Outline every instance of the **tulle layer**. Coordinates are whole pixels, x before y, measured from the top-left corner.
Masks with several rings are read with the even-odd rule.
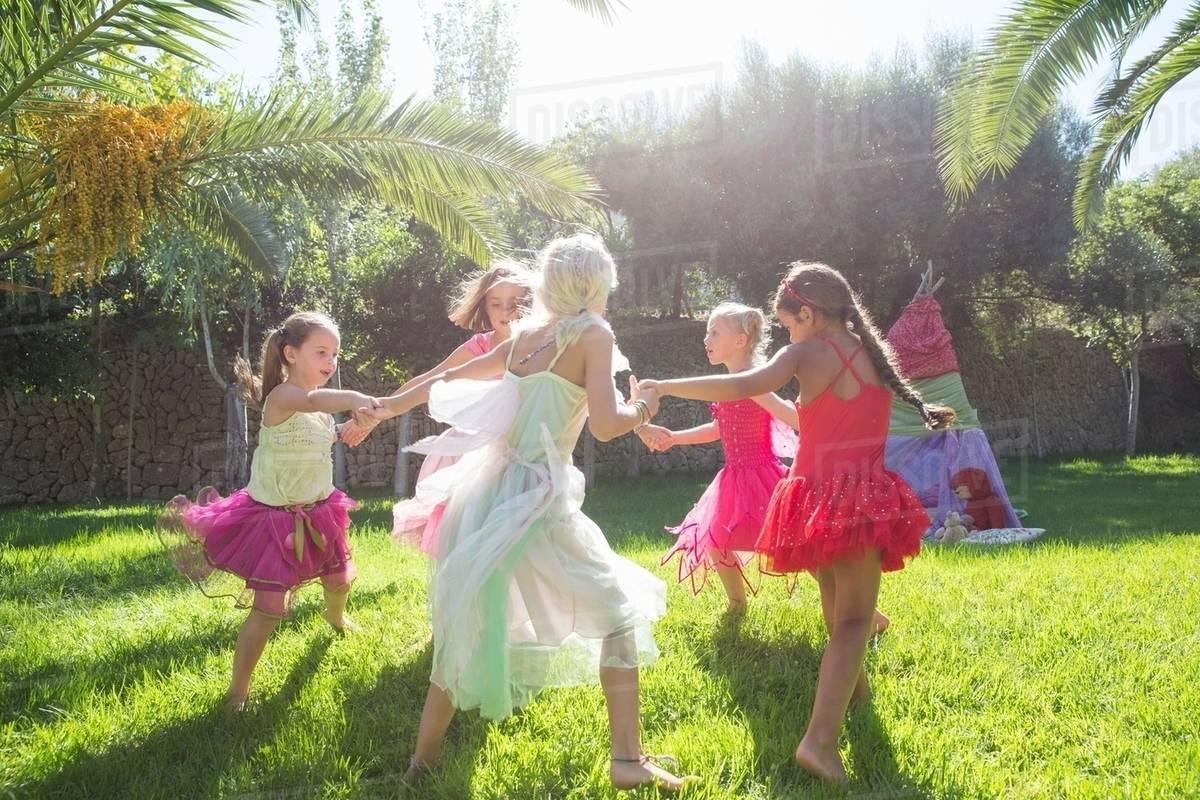
[[[706,582],[709,570],[718,566],[738,567],[750,588],[756,588],[743,569],[753,555],[775,487],[786,474],[786,468],[775,459],[752,466],[727,466],[721,469],[680,525],[667,529],[678,537],[676,543],[662,559],[663,565],[678,554],[677,579],[680,583],[690,578],[693,591],[698,593]]]
[[[865,474],[845,473],[814,483],[802,477],[788,478],[779,483],[767,513],[762,533],[756,548],[764,557],[764,570],[773,573],[786,573],[827,568],[837,561],[859,557],[871,549],[879,551],[883,572],[903,569],[905,561],[919,553],[921,540],[930,523],[928,515],[911,488],[899,475],[886,470]]]
[[[429,556],[436,557],[438,549],[437,538],[438,527],[445,508],[444,502],[432,502],[419,496],[397,502],[393,508],[393,526],[391,537],[398,546],[414,547]],[[451,466],[458,460],[458,456],[447,456],[427,455],[422,463],[417,480],[417,486],[437,472]]]
[[[210,596],[234,596],[239,607],[249,607],[254,590],[285,592],[285,608],[292,606],[293,593],[299,586],[324,576],[353,571],[347,532],[350,522],[349,512],[359,505],[339,489],[318,503],[286,509],[257,503],[244,488],[225,498],[210,487],[201,491],[194,503],[181,494],[170,501],[159,518],[159,534],[176,568]],[[221,572],[241,579],[246,585],[234,593],[221,584]]]
[[[655,576],[613,552],[599,528],[582,513],[583,475],[570,464],[570,452],[584,420],[586,397],[582,389],[548,372],[519,378],[509,373],[502,380],[438,382],[431,391],[430,412],[453,428],[410,448],[434,458],[458,459],[420,480],[413,503],[444,508],[436,529],[436,553],[430,589],[434,650],[431,680],[446,691],[457,708],[478,708],[485,718],[503,718],[527,703],[543,687],[597,682],[599,666],[631,668],[652,663],[658,655],[651,624],[665,612],[665,587]],[[420,508],[403,504],[397,514]]]

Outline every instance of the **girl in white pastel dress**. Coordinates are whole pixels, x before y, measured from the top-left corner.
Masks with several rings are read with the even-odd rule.
[[[552,241],[540,254],[532,315],[518,324],[511,339],[465,365],[445,372],[443,380],[386,397],[376,418],[398,415],[428,398],[431,415],[457,431],[413,445],[414,451],[462,458],[423,481],[420,494],[447,502],[439,528],[439,550],[430,589],[434,650],[431,681],[407,778],[413,779],[436,763],[454,710],[478,708],[485,718],[502,719],[530,701],[541,688],[599,682],[605,694],[611,731],[610,779],[621,790],[653,784],[671,792],[692,779],[680,779],[641,751],[637,669],[657,659],[651,624],[665,613],[665,586],[657,577],[613,552],[601,531],[580,509],[584,494],[582,474],[571,464],[571,454],[586,421],[597,440],[606,441],[645,426],[658,408],[657,396],[631,388],[631,402],[624,402],[613,381],[614,371],[627,368],[604,316],[609,293],[616,284],[615,266],[601,239],[588,233]]]

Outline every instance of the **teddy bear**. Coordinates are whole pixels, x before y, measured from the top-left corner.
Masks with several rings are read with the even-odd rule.
[[[966,503],[965,513],[972,518],[976,529],[983,530],[1005,527],[1005,519],[1002,501],[993,491],[986,472],[978,468],[965,468],[955,473],[951,479],[951,485],[956,495]]]
[[[957,512],[951,510],[947,515],[943,526],[939,527],[933,537],[935,541],[948,544],[957,542],[967,537],[971,525],[973,521],[969,515],[961,515]]]

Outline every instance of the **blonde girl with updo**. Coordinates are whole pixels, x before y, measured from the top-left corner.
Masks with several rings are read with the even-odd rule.
[[[410,389],[384,399],[378,418],[399,414],[428,398],[431,415],[460,429],[413,447],[428,454],[461,454],[459,462],[440,473],[422,501],[446,503],[439,530],[439,551],[430,589],[434,650],[431,680],[407,777],[415,781],[438,761],[447,728],[456,710],[478,708],[486,718],[502,719],[530,701],[544,687],[600,682],[605,695],[610,725],[610,780],[619,790],[654,785],[672,792],[686,783],[642,750],[639,716],[639,669],[658,657],[651,624],[665,613],[665,586],[657,577],[613,552],[599,528],[582,513],[583,479],[570,457],[584,425],[602,442],[643,428],[658,410],[657,394],[640,390],[631,376],[628,402],[615,387],[614,372],[627,367],[605,318],[608,299],[617,282],[616,265],[600,237],[585,232],[551,241],[538,255],[531,312],[515,326],[512,338],[489,353],[441,375],[431,388]]]

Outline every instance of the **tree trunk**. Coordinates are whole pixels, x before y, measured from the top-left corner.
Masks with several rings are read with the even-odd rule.
[[[334,480],[335,486],[345,492],[347,485],[346,445],[338,440],[334,446],[333,458]],[[340,377],[340,364],[334,374],[334,388],[340,390],[342,387]],[[339,421],[338,415],[334,414],[335,423]]]
[[[139,367],[138,362],[140,351],[140,337],[135,334],[133,352],[131,360],[131,370],[129,392],[130,392],[128,408],[127,425],[126,491],[126,502],[133,501],[133,457],[135,437],[134,417],[137,395],[137,379]]]
[[[104,393],[103,388],[103,370],[102,335],[99,286],[93,284],[90,291],[90,314],[92,330],[91,352],[92,392],[93,455],[90,476],[90,495],[98,500],[103,499],[105,494],[107,439],[103,416]]]
[[[224,491],[231,492],[245,485],[248,479],[248,466],[247,462],[248,442],[246,411],[236,382],[225,380],[216,366],[205,297],[202,291],[199,297],[199,314],[207,364],[211,377],[225,393],[226,422],[225,427],[225,460],[223,474]]]
[[[401,415],[395,461],[393,486],[394,494],[399,497],[406,497],[410,489],[409,462],[408,454],[404,453],[404,448],[410,443],[412,419],[410,412]]]
[[[585,489],[591,489],[594,483],[595,463],[595,439],[589,431],[585,429],[583,433],[584,441],[583,452],[584,462],[583,473],[585,480]]]
[[[326,243],[327,266],[333,288],[332,308],[334,319],[341,318],[343,274],[341,268],[341,237],[347,216],[336,204],[325,207],[324,228]],[[333,461],[335,486],[344,491],[347,487],[346,445],[338,440],[334,447]],[[340,364],[334,375],[334,388],[341,390]],[[335,423],[342,421],[346,415],[334,414]],[[342,329],[343,341],[345,340],[345,329]]]
[[[1139,347],[1134,347],[1129,359],[1128,406],[1125,452],[1128,457],[1136,454],[1138,420],[1140,397]]]
[[[214,380],[222,390],[227,390],[227,383],[221,375],[215,364],[205,297],[202,291],[199,297],[198,310],[201,322],[202,334],[208,368]]]
[[[231,492],[245,486],[248,481],[248,441],[246,408],[236,383],[229,381],[225,394],[226,420],[226,432],[224,478],[226,491]]]
[[[684,286],[684,279],[686,268],[685,264],[682,262],[677,265],[676,270],[673,292],[672,305],[672,317],[678,319],[682,316],[683,310]]]

